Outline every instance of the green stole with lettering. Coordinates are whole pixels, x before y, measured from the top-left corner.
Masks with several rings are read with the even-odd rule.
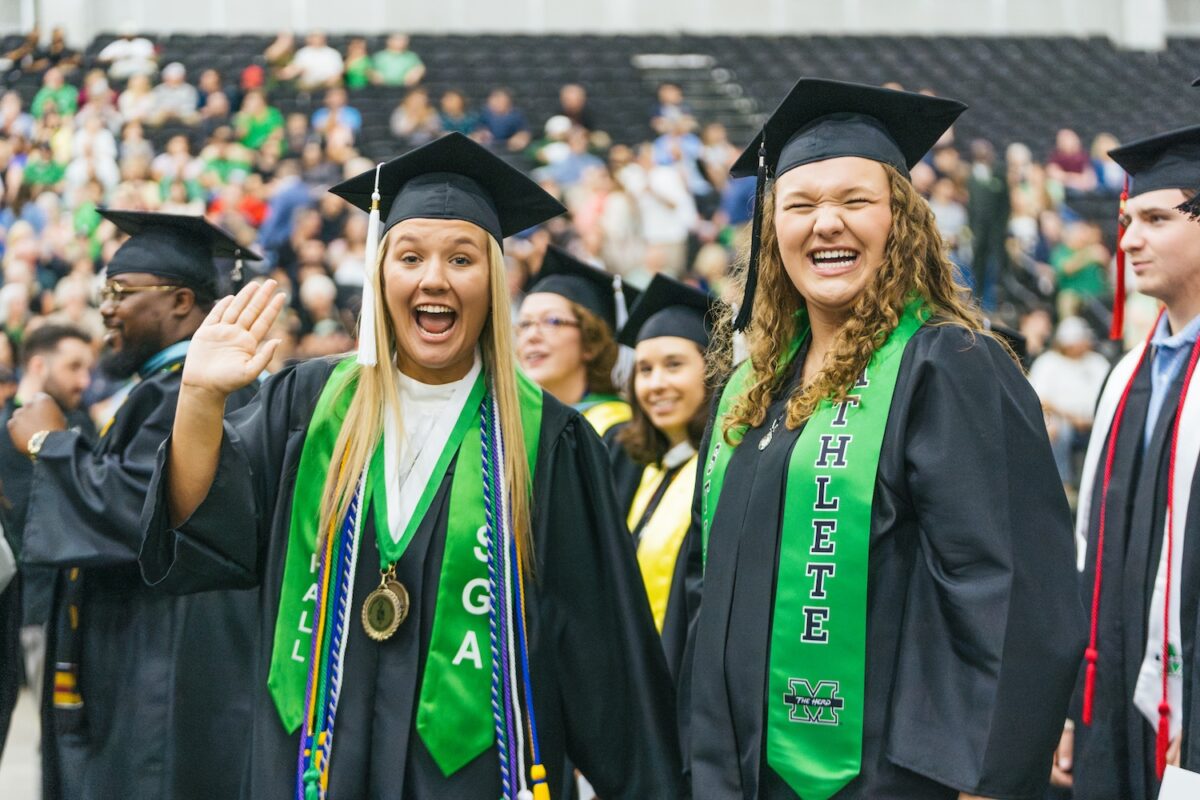
[[[907,307],[897,327],[873,355],[865,371],[841,404],[823,400],[807,421],[791,453],[787,476],[768,663],[766,739],[767,763],[805,800],[827,800],[860,773],[865,687],[867,584],[871,514],[881,446],[904,348],[929,314],[917,300]],[[709,533],[734,447],[723,440],[724,418],[753,380],[752,366],[748,360],[737,369],[722,394],[706,458],[701,500],[703,556],[707,563]],[[800,331],[778,368],[786,369],[808,334],[807,316],[800,312]],[[730,432],[736,443],[746,434],[744,429]],[[769,432],[758,447],[769,446]]]
[[[418,703],[415,727],[444,774],[451,775],[495,743],[489,692],[491,680],[487,603],[487,561],[477,553],[485,526],[482,485],[480,419],[481,405],[487,398],[487,372],[482,369],[401,537],[394,542],[389,532],[382,434],[369,465],[361,509],[373,508],[378,546],[383,564],[399,561],[428,510],[456,453],[459,459],[452,479],[446,539],[429,648]],[[306,433],[293,494],[288,543],[268,681],[268,686],[285,729],[294,733],[303,722],[314,619],[330,621],[333,609],[319,607],[316,577],[318,554],[316,548],[321,497],[338,435],[356,387],[355,359],[347,357],[335,367],[319,398]],[[531,478],[536,464],[542,413],[542,391],[517,369],[521,417]],[[352,618],[357,622],[360,597],[355,597]]]

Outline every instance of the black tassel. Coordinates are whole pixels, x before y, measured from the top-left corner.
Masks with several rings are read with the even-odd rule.
[[[1176,209],[1189,217],[1193,222],[1200,222],[1200,190],[1188,200],[1176,207]]]
[[[747,328],[751,320],[757,284],[763,210],[763,204],[767,175],[765,141],[765,130],[759,145],[758,164],[751,234],[751,243],[743,299],[733,326],[735,331],[741,332]]]

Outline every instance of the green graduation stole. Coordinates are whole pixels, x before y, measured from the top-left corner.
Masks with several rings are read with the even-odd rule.
[[[928,315],[918,301],[908,305],[896,329],[873,355],[868,366],[843,403],[821,402],[808,420],[792,452],[788,468],[768,667],[766,739],[768,763],[803,800],[827,800],[860,773],[861,764],[865,676],[867,591],[871,513],[881,446],[904,348]],[[722,440],[723,419],[754,377],[749,360],[737,369],[722,395],[705,464],[705,479],[702,489],[702,547],[706,563],[709,534],[733,448]],[[799,334],[780,364],[781,370],[793,359],[808,331],[807,317],[802,314]],[[734,431],[736,441],[746,432]]]
[[[493,745],[486,557],[478,557],[485,521],[482,490],[480,421],[481,405],[486,393],[486,373],[482,370],[400,540],[393,542],[387,522],[386,487],[382,436],[370,463],[360,508],[373,508],[382,566],[399,561],[429,508],[456,452],[459,456],[450,491],[450,508],[433,625],[416,714],[417,731],[445,775],[449,776]],[[321,392],[305,437],[294,490],[279,612],[276,621],[268,686],[285,729],[292,734],[304,723],[313,633],[334,624],[333,604],[321,602],[329,595],[316,581],[320,556],[316,548],[321,497],[336,441],[355,389],[355,359],[346,358],[337,365]],[[542,412],[542,391],[517,370],[524,439],[531,475],[536,463]],[[328,665],[313,665],[323,684]],[[326,547],[335,554],[341,543],[331,540]]]

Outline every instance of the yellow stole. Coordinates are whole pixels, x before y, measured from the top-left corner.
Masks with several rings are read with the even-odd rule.
[[[693,454],[675,474],[653,514],[642,528],[637,554],[639,565],[657,629],[662,632],[675,566],[681,545],[691,523],[691,514],[697,464],[697,454]],[[659,465],[649,465],[644,470],[628,514],[627,522],[630,530],[636,529],[661,482],[669,470]]]
[[[597,403],[587,408],[581,412],[584,417],[591,425],[598,435],[603,436],[611,428],[617,424],[629,421],[632,416],[630,405],[622,400],[612,400]]]

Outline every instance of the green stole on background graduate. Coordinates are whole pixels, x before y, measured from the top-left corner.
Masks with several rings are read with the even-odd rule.
[[[896,328],[872,356],[865,371],[841,404],[823,400],[807,421],[791,453],[787,475],[768,664],[766,743],[768,764],[805,800],[826,800],[860,774],[865,688],[867,585],[872,507],[881,446],[905,345],[929,315],[917,301],[907,307]],[[748,360],[737,369],[722,394],[707,456],[702,494],[702,547],[706,563],[709,534],[734,446],[723,441],[724,419],[755,376]],[[801,311],[799,333],[779,367],[786,368],[809,333],[807,315]],[[736,443],[746,433],[744,429],[730,433]],[[759,443],[760,450],[770,445],[770,432]]]
[[[373,508],[380,559],[387,564],[399,561],[428,510],[456,453],[459,459],[452,479],[446,538],[433,624],[416,715],[416,729],[445,775],[453,774],[494,743],[490,690],[487,606],[468,608],[464,599],[473,585],[487,588],[488,564],[476,555],[485,523],[481,468],[480,414],[487,387],[486,371],[481,370],[403,534],[395,541],[389,533],[383,446],[383,436],[370,461],[360,509]],[[321,392],[306,434],[295,485],[279,611],[276,622],[268,685],[286,731],[293,732],[303,724],[313,630],[332,625],[334,609],[321,602],[322,590],[314,581],[320,556],[316,549],[320,503],[336,440],[354,392],[354,359],[348,357],[337,365]],[[541,433],[542,391],[517,370],[524,442],[532,477]],[[336,553],[336,543],[326,545]]]

